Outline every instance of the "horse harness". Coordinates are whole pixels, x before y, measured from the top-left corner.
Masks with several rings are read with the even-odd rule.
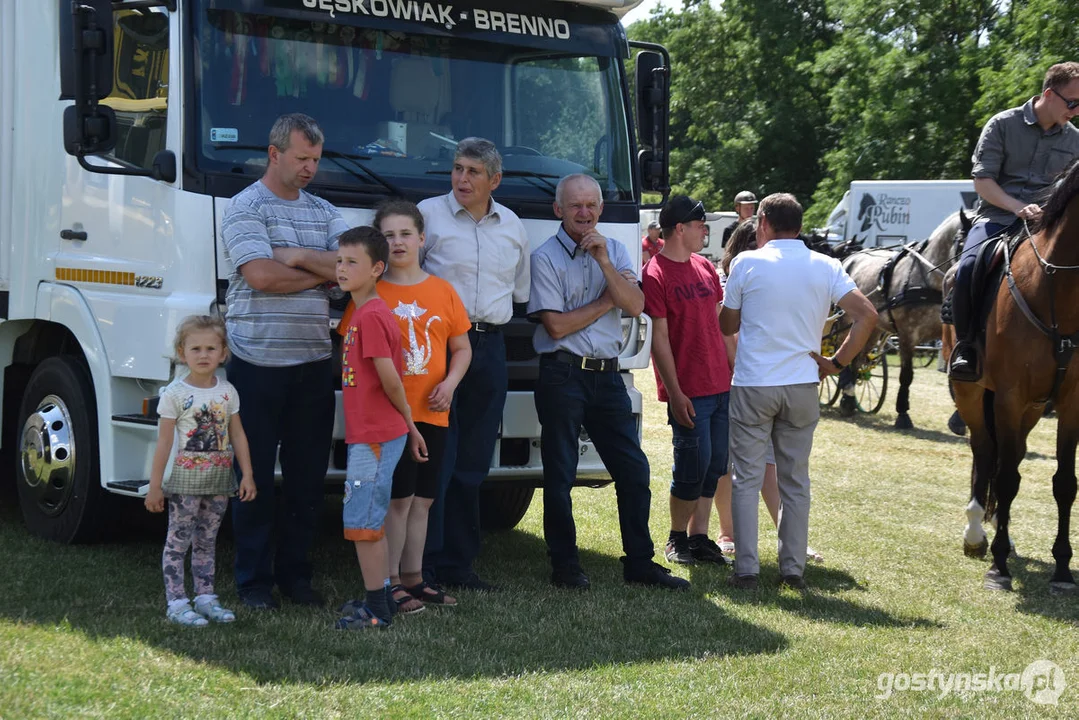
[[[1036,328],[1050,339],[1052,345],[1057,367],[1052,387],[1047,397],[1038,403],[1041,404],[1054,401],[1065,376],[1074,351],[1079,341],[1079,331],[1068,335],[1060,335],[1056,317],[1053,281],[1056,271],[1067,270],[1079,270],[1079,266],[1061,266],[1050,263],[1041,255],[1024,220],[1023,224],[1025,235],[1015,246],[1016,250],[1023,241],[1028,240],[1048,280],[1050,304],[1050,325],[1045,325],[1033,312],[1025,300],[1015,282],[1011,267],[1011,243],[1003,241],[1004,271],[1010,293],[1017,307]]]
[[[880,271],[877,289],[884,301],[884,306],[877,307],[877,311],[890,311],[901,306],[918,304],[935,305],[943,304],[943,295],[941,290],[923,285],[911,286],[911,276],[909,275],[902,289],[893,297],[889,297],[890,287],[894,270],[899,261],[907,255],[931,271],[943,274],[940,270],[921,255],[928,241],[918,243],[911,243],[901,248],[890,257]],[[894,328],[895,323],[893,318],[892,323]]]

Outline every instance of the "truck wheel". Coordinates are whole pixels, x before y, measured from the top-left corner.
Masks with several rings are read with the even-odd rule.
[[[28,529],[37,536],[63,543],[85,542],[95,538],[100,527],[103,491],[100,485],[96,404],[89,373],[79,361],[69,356],[57,356],[45,360],[33,371],[24,393],[19,414],[16,479],[22,512]]]
[[[493,532],[509,530],[513,528],[521,521],[528,509],[535,491],[533,487],[506,486],[494,485],[482,488],[480,496],[480,515],[481,527],[488,532]]]

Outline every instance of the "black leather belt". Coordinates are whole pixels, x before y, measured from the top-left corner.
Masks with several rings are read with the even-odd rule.
[[[618,362],[617,358],[608,359],[584,357],[580,356],[564,351],[558,351],[551,353],[545,353],[544,356],[558,362],[566,363],[572,366],[591,371],[602,372],[613,372],[618,371]]]
[[[485,322],[474,322],[471,329],[477,332],[486,333],[490,333],[501,332],[503,326]]]

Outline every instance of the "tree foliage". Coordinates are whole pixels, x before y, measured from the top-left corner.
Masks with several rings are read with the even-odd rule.
[[[663,11],[630,27],[630,37],[666,44],[672,56],[672,184],[676,191],[692,194],[714,209],[729,209],[735,192],[748,188],[759,195],[779,191],[792,192],[808,206],[807,225],[820,225],[853,179],[923,179],[968,177],[971,155],[982,125],[992,114],[1016,105],[1038,92],[1047,66],[1079,57],[1079,3],[1043,0],[725,0],[718,9],[698,0],[684,0],[682,11]]]

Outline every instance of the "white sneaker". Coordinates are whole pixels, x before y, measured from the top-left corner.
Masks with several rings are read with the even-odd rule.
[[[229,623],[234,622],[236,618],[234,612],[221,606],[218,601],[215,595],[195,600],[195,612],[199,615],[207,620],[219,623]]]
[[[167,618],[170,622],[181,625],[191,627],[202,627],[209,624],[208,620],[200,614],[194,611],[188,601],[182,604],[178,604],[167,611]]]

